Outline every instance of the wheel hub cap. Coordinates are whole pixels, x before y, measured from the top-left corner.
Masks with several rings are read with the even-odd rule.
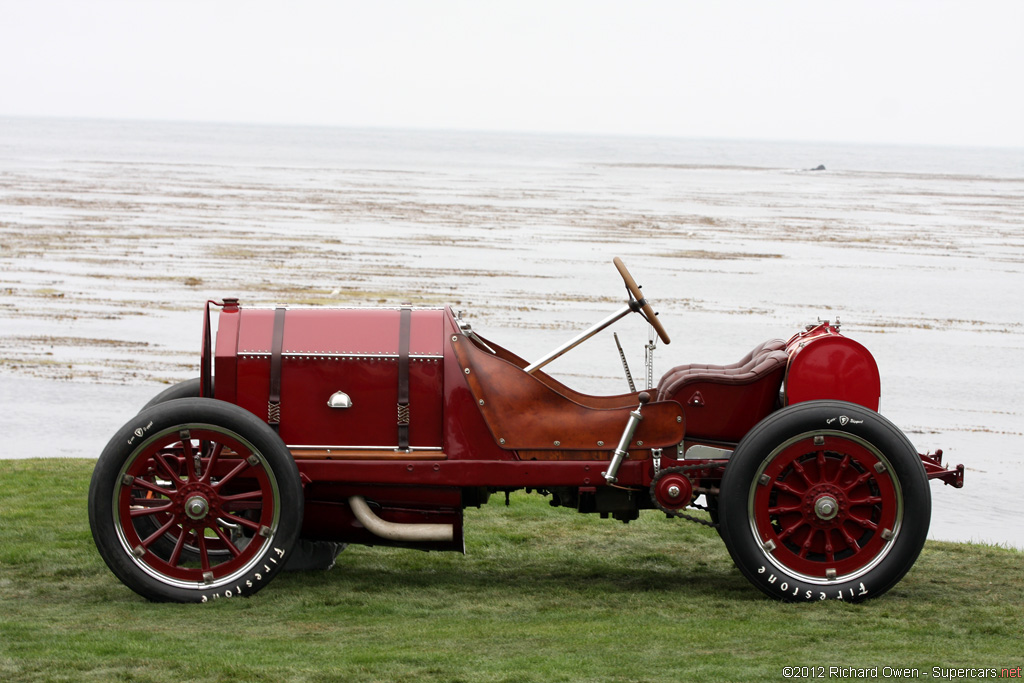
[[[814,505],[814,510],[819,519],[826,521],[832,520],[839,513],[839,505],[836,499],[828,495],[823,495],[817,499]]]
[[[847,500],[843,493],[842,489],[830,483],[811,486],[803,496],[802,513],[806,522],[820,529],[833,528],[843,520],[847,507]]]
[[[188,517],[193,520],[198,521],[206,517],[209,511],[209,503],[204,497],[197,495],[188,499],[185,504],[185,512]]]

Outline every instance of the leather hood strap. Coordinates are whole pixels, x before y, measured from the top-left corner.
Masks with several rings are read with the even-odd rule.
[[[281,412],[281,385],[284,325],[286,309],[282,307],[275,309],[270,364],[270,383],[268,405],[268,423],[276,432],[279,427]]]
[[[398,370],[397,418],[398,446],[399,450],[409,450],[409,425],[410,421],[409,402],[410,397],[409,380],[411,317],[413,311],[409,308],[402,308],[400,312],[399,337]]]

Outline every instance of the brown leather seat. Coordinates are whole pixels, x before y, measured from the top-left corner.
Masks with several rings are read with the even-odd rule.
[[[692,436],[725,441],[736,441],[776,407],[777,398],[788,360],[784,341],[775,339],[758,345],[739,362],[727,365],[708,365],[694,364],[679,366],[665,374],[658,385],[657,400],[675,400],[682,404],[686,413],[687,438]]]
[[[667,372],[660,380],[657,389],[658,400],[663,400],[667,395],[675,393],[675,388],[683,382],[685,378],[698,375],[708,378],[735,375],[744,375],[750,371],[771,352],[784,351],[786,344],[785,340],[778,339],[772,339],[757,345],[738,362],[726,365],[694,364],[680,365]]]

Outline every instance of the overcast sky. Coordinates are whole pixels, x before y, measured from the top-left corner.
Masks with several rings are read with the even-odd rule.
[[[697,137],[1008,146],[1024,147],[1024,1],[1016,0],[677,1],[590,2],[581,0],[311,2],[112,0],[0,0],[0,116],[55,116],[391,127],[663,135]]]

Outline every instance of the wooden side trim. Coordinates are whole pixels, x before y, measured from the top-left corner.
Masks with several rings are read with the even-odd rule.
[[[400,451],[381,449],[313,448],[291,447],[290,451],[293,458],[299,460],[403,460],[443,461],[447,459],[446,453],[437,450],[425,451]]]

